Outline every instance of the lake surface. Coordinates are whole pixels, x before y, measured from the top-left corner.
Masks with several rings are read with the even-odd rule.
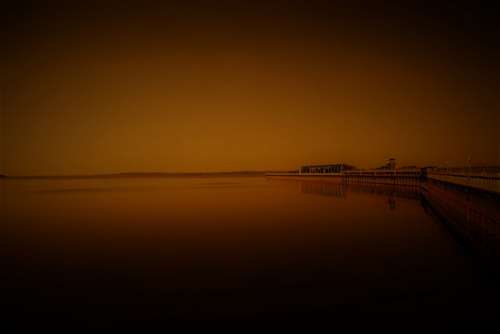
[[[496,279],[467,248],[460,244],[422,201],[416,188],[404,187],[343,185],[339,183],[267,179],[263,177],[173,177],[167,178],[51,179],[0,179],[3,282],[4,300],[9,306],[8,317],[41,318],[45,322],[61,318],[79,321],[93,320],[107,325],[123,319],[277,319],[292,316],[325,318],[374,314],[397,314],[423,320],[432,318],[451,322],[463,316],[472,321],[495,323],[500,309],[500,294]]]

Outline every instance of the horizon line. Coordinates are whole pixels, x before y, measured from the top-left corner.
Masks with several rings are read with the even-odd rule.
[[[79,174],[52,174],[30,175],[12,175],[0,173],[0,177],[4,178],[21,179],[51,178],[96,178],[119,177],[131,177],[135,176],[140,177],[145,177],[149,176],[153,177],[164,176],[166,177],[171,176],[193,176],[231,174],[246,174],[259,175],[274,172],[286,172],[283,170],[242,170],[240,171],[221,171],[199,172],[120,172]],[[291,170],[287,170],[288,173]]]
[[[162,171],[152,172],[120,172],[98,173],[56,174],[24,175],[12,175],[0,173],[0,178],[21,179],[66,178],[100,178],[123,177],[158,177],[181,176],[193,176],[235,174],[260,175],[268,173],[277,173],[298,171],[300,169],[296,168],[297,169],[269,170],[245,170],[223,171],[209,171],[201,172],[203,171],[187,172],[166,172]],[[471,166],[426,166],[429,167],[446,168],[450,169],[461,168],[500,168],[500,165],[493,164],[477,165],[472,164]],[[359,169],[375,169],[373,168],[356,168]]]

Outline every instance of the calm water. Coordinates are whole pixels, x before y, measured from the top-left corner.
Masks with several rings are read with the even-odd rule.
[[[83,321],[90,319],[111,323],[120,319],[277,318],[293,315],[323,317],[393,312],[418,317],[420,321],[427,318],[454,319],[463,314],[474,320],[494,322],[499,310],[499,294],[496,281],[429,211],[421,202],[416,189],[344,185],[331,183],[272,180],[261,177],[208,177],[204,178],[136,178],[40,180],[0,180],[3,279],[10,316],[42,317],[46,322],[55,317]]]

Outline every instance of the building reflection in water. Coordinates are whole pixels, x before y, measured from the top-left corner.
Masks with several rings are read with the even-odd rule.
[[[300,186],[301,192],[307,194],[314,194],[326,196],[332,196],[340,198],[346,198],[346,189],[347,185],[342,182],[335,183],[331,182],[323,182],[305,181],[301,181]]]
[[[389,209],[394,210],[396,209],[396,202],[395,198],[391,196],[391,197],[388,198],[388,203]]]

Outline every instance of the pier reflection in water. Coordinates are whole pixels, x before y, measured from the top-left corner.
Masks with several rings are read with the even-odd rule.
[[[500,266],[497,261],[500,257],[500,195],[466,188],[437,180],[430,180],[404,185],[394,185],[370,183],[350,183],[344,182],[340,179],[333,179],[329,181],[323,180],[315,181],[309,180],[299,181],[302,193],[345,198],[350,193],[363,193],[385,197],[389,209],[394,211],[397,207],[397,198],[417,200],[428,213],[434,216],[449,229],[451,233],[468,247],[472,247],[479,256],[493,258],[486,260],[494,271],[500,271]]]
[[[358,183],[348,184],[338,179],[332,182],[320,181],[300,181],[300,188],[302,193],[307,194],[313,194],[343,198],[347,196],[349,192],[356,193],[363,193],[385,197],[389,209],[393,210],[397,208],[397,198],[413,199],[417,200],[421,200],[420,186],[418,185],[403,186],[399,185],[375,184],[364,184]]]
[[[422,196],[426,202],[455,235],[484,256],[493,257],[493,262],[500,271],[500,194],[476,190],[459,185],[455,185],[437,180],[430,179],[423,183],[421,188]]]

